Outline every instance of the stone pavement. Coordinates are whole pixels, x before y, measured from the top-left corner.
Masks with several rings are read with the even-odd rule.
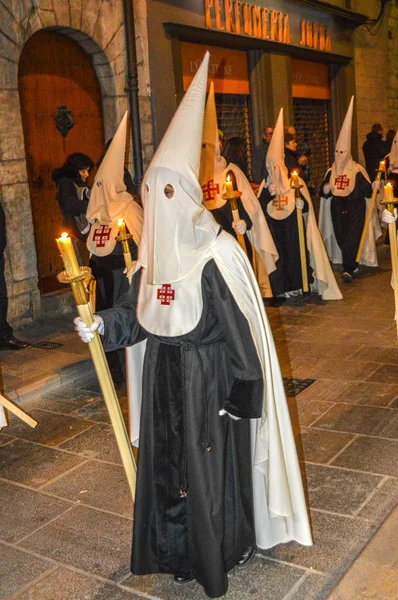
[[[372,558],[361,552],[394,508],[398,498],[398,348],[389,270],[381,269],[367,271],[351,285],[344,285],[342,302],[314,302],[268,309],[283,372],[289,391],[289,403],[310,506],[315,545],[309,548],[290,543],[259,554],[247,570],[230,573],[228,600],[326,600],[351,565],[346,577],[359,568],[361,559],[371,563]],[[0,534],[0,600],[129,600],[136,597],[157,600],[206,600],[203,591],[196,582],[178,589],[167,575],[134,577],[129,571],[132,518],[132,504],[109,422],[95,379],[87,377],[56,390],[24,398],[23,404],[41,423],[34,431],[11,417],[9,426],[0,433],[0,491],[1,503]],[[395,570],[381,560],[372,564],[374,577],[380,571],[387,583]],[[389,539],[388,520],[382,544],[385,549],[396,544],[396,538]],[[387,595],[367,595],[366,590],[355,598],[392,599]],[[388,268],[388,249],[381,248],[382,266]],[[125,412],[126,398],[122,388],[119,399]],[[353,600],[354,596],[335,596],[333,600]]]
[[[32,347],[20,351],[0,349],[0,389],[8,398],[20,402],[24,399],[45,390],[51,390],[70,383],[83,376],[94,372],[93,366],[87,347],[77,341],[73,328],[73,322],[74,314],[71,313],[51,319],[49,318],[40,323],[36,323],[25,328],[14,332],[17,337],[30,342]]]

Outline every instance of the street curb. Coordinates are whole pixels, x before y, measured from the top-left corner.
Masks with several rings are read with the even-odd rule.
[[[84,377],[90,376],[95,372],[93,363],[91,359],[85,359],[62,368],[58,373],[46,376],[36,381],[30,383],[17,389],[5,394],[7,398],[21,405],[26,401],[39,394],[50,392],[62,386],[70,384]]]

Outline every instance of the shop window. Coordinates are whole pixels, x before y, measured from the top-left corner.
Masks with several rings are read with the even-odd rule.
[[[315,209],[318,211],[319,205],[319,190],[326,171],[331,166],[330,151],[330,139],[329,100],[322,100],[306,98],[293,98],[294,125],[297,131],[298,145],[298,151],[300,155],[304,154],[308,156],[309,160],[309,166],[311,173],[311,177],[309,185]]]
[[[250,135],[249,100],[249,96],[229,94],[215,94],[218,124],[219,129],[223,132],[225,140],[234,137],[241,137],[246,141],[248,173],[249,173],[249,180],[251,176],[251,163],[252,149]]]

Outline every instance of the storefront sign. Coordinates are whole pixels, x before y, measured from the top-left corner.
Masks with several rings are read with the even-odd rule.
[[[205,0],[205,20],[207,28],[269,40],[286,44],[291,44],[290,18],[288,13],[257,6],[238,0]],[[301,19],[300,24],[300,37],[299,46],[325,51],[331,51],[331,34],[329,28],[321,24]]]
[[[292,59],[291,63],[292,69],[292,96],[298,98],[304,98],[321,99],[326,100],[330,98],[329,68],[327,64],[310,62],[296,59]]]
[[[209,67],[209,78],[208,87],[210,84],[210,80],[214,82],[215,93],[249,95],[249,88],[247,58],[246,52],[243,51],[203,45],[186,42],[181,42],[181,47],[183,74],[183,82],[184,90],[187,89],[202,61],[205,51],[209,50],[211,55]]]

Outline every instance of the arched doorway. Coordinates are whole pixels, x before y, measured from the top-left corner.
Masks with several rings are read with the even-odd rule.
[[[56,187],[51,177],[53,169],[62,165],[68,155],[74,152],[82,152],[89,155],[95,163],[102,154],[104,144],[103,123],[100,86],[89,55],[73,40],[55,31],[41,30],[29,39],[22,52],[19,68],[19,91],[32,210],[39,277],[39,286],[42,293],[60,288],[55,275],[63,268],[54,240],[62,231],[62,217],[56,198]],[[67,116],[64,128],[59,117],[60,112]]]

